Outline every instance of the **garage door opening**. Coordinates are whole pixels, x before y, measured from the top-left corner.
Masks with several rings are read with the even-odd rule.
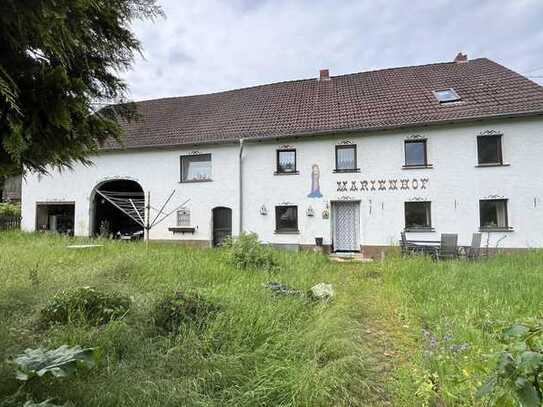
[[[138,182],[131,180],[113,180],[102,183],[95,188],[93,195],[93,202],[91,206],[92,230],[91,235],[128,240],[133,240],[143,238],[144,232],[144,228],[135,219],[139,220],[144,217],[144,208],[145,204],[144,195],[144,191]]]
[[[64,234],[72,236],[74,235],[74,226],[75,202],[64,202],[60,203],[54,202],[56,203],[38,203],[36,207],[36,230]]]

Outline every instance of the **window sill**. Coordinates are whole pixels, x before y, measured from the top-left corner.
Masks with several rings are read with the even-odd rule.
[[[274,233],[277,234],[298,234],[300,233],[299,230],[275,230]]]
[[[433,164],[427,164],[425,165],[404,165],[403,164],[402,169],[406,170],[413,169],[431,169],[433,168]]]
[[[180,180],[179,183],[200,183],[211,182],[214,180],[210,179],[203,179],[201,180]]]
[[[409,233],[424,233],[435,232],[435,229],[432,227],[409,227],[404,229],[404,232]]]
[[[280,176],[287,175],[299,175],[299,171],[287,172],[281,172],[276,171],[275,170],[274,175]]]
[[[175,234],[176,233],[183,233],[181,234],[189,233],[194,234],[195,232],[195,227],[169,227],[168,230],[169,231]]]
[[[354,168],[352,169],[335,169],[334,168],[333,173],[360,173],[360,169],[358,168]]]
[[[476,168],[493,167],[507,167],[511,165],[507,163],[482,163],[484,164],[479,164],[475,165]]]
[[[512,232],[515,230],[511,227],[481,227],[480,226],[479,231],[484,233],[497,232]]]

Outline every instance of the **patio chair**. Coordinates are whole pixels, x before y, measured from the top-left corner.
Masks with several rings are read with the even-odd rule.
[[[471,246],[469,246],[465,248],[466,250],[465,254],[467,259],[470,260],[474,260],[479,258],[480,256],[480,251],[482,234],[480,233],[473,233],[472,238]]]
[[[400,233],[401,237],[400,244],[401,254],[403,255],[407,255],[414,254],[418,251],[419,247],[419,246],[415,244],[410,242],[407,240],[405,232]]]
[[[400,251],[402,255],[408,254],[407,251],[407,241],[406,237],[405,232],[401,232],[400,235],[401,236],[400,243]]]
[[[458,256],[458,234],[441,234],[441,240],[440,247],[435,250],[434,255],[434,259],[439,260],[456,259]]]

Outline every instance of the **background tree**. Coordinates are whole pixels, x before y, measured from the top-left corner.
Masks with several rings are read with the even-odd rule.
[[[162,9],[152,0],[0,0],[0,176],[28,169],[44,172],[48,166],[70,166],[75,162],[88,163],[87,157],[109,138],[120,141],[122,133],[119,121],[134,118],[134,108],[126,102],[94,113],[93,103],[100,101],[126,101],[127,84],[118,76],[120,72],[129,68],[140,49],[140,43],[131,30],[131,23],[137,19],[151,18],[162,15]]]

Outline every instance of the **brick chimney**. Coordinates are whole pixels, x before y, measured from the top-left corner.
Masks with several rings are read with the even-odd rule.
[[[320,72],[320,80],[330,80],[329,71],[328,69],[321,69]]]
[[[456,56],[454,60],[455,63],[463,63],[468,61],[468,57],[467,54],[463,54],[462,52],[459,52]]]

